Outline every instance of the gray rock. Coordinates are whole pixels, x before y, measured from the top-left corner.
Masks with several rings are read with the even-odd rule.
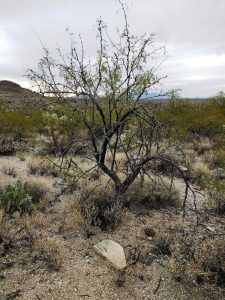
[[[126,266],[126,261],[124,251],[122,246],[121,246],[117,243],[111,240],[104,240],[94,245],[94,250],[101,256],[109,262],[115,268],[119,270],[121,270],[125,268]]]

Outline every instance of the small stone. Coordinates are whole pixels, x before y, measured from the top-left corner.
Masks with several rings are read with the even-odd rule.
[[[153,240],[153,237],[147,237],[148,240],[151,241]]]
[[[180,170],[185,173],[186,172],[190,171],[189,170],[187,167],[183,166],[179,166]]]
[[[114,241],[110,240],[104,240],[94,245],[94,249],[98,254],[104,258],[109,261],[112,266],[117,269],[120,270],[124,269],[126,266],[126,261],[124,252],[123,247]]]

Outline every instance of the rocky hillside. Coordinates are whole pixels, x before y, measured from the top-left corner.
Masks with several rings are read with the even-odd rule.
[[[27,109],[40,109],[42,106],[42,96],[37,93],[31,91],[27,89],[21,87],[20,85],[10,81],[5,80],[1,80],[3,81],[0,81],[0,111],[22,111],[26,108]]]

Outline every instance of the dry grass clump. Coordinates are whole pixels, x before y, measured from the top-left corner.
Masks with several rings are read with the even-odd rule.
[[[221,286],[225,287],[225,240],[224,235],[220,237],[216,237],[203,240],[201,244],[196,249],[194,254],[194,258],[197,263],[197,275],[199,279],[206,280],[217,284]]]
[[[139,181],[134,182],[128,190],[125,195],[127,205],[132,205],[132,203],[143,204],[150,208],[156,209],[165,208],[169,206],[176,206],[174,207],[180,206],[180,196],[178,191],[174,187],[174,186],[162,181],[163,180],[156,179],[153,181],[146,181],[142,183]]]
[[[116,160],[117,165],[121,167],[126,165],[127,158],[124,152],[116,152],[115,160]],[[113,153],[109,151],[108,151],[106,155],[106,160],[107,164],[108,164],[112,163],[113,157]]]
[[[225,212],[225,180],[209,179],[211,180],[206,181],[205,183],[205,187],[207,196],[204,203],[206,209],[220,214],[224,214]]]
[[[168,264],[169,270],[177,281],[190,281],[199,284],[206,282],[216,284],[220,286],[225,287],[225,238],[223,237],[216,237],[212,238],[208,237],[203,238],[199,236],[195,237],[186,234],[182,236],[177,237],[175,242],[172,247],[172,255],[170,259]]]
[[[25,161],[28,155],[26,152],[21,151],[17,151],[16,154],[16,155],[21,161]]]
[[[212,168],[224,168],[225,170],[225,151],[221,149],[222,150],[214,151],[210,151],[205,153],[204,156],[204,160],[212,166]]]
[[[48,178],[44,177],[32,177],[32,178],[26,181],[25,184],[25,185],[29,191],[30,191],[33,196],[33,202],[38,202],[41,200],[45,200],[49,198],[53,190],[52,185]]]
[[[157,255],[161,255],[165,259],[164,262],[166,265],[168,270],[177,281],[181,281],[201,284],[205,282],[216,284],[225,288],[225,236],[218,236],[210,237],[206,235],[197,233],[193,234],[194,233],[183,229],[179,231],[174,231],[175,227],[170,229],[167,223],[163,226],[158,226],[154,227],[156,234],[153,239],[152,243],[150,247],[150,252]]]
[[[33,175],[42,175],[40,176],[47,175],[51,175],[55,177],[60,177],[61,174],[59,168],[55,165],[53,157],[52,160],[50,159],[39,157],[31,157],[28,162],[28,165],[29,173]]]
[[[204,161],[212,166],[214,166],[215,154],[215,152],[213,151],[209,151],[205,153],[204,153],[203,157]]]
[[[196,154],[201,155],[203,154],[207,151],[211,150],[213,146],[212,142],[211,141],[208,137],[202,137],[200,140],[195,142],[194,145],[194,150],[198,153]]]
[[[85,221],[81,213],[80,206],[80,195],[74,193],[74,194],[67,196],[67,199],[65,199],[65,204],[62,211],[61,212],[61,216],[63,221],[61,230],[65,231],[68,230],[74,230],[76,227],[87,229]]]
[[[189,148],[185,150],[185,153],[189,162],[192,163],[194,162],[196,155],[194,150],[190,148]]]
[[[201,161],[197,162],[196,162],[192,164],[192,169],[194,173],[198,180],[200,180],[205,177],[206,178],[211,176],[212,172],[209,168],[208,165]]]
[[[48,163],[43,158],[39,157],[31,157],[33,158],[29,158],[28,165],[29,173],[33,175],[37,174],[42,175],[47,174],[48,172]]]
[[[17,177],[17,172],[15,168],[12,164],[8,163],[3,163],[5,164],[2,164],[1,168],[2,172],[6,175],[13,176],[14,178]]]
[[[27,228],[27,230],[32,231],[34,230],[39,231],[48,227],[49,225],[49,220],[48,215],[44,214],[41,212],[37,212],[31,215],[27,215],[23,216],[18,219],[18,224]]]
[[[66,250],[62,241],[57,238],[53,237],[48,237],[46,238],[38,238],[35,242],[33,246],[33,261],[37,262],[40,261],[44,262],[48,269],[58,270],[62,267],[63,258],[66,254]]]
[[[99,181],[99,182],[87,180],[84,179],[80,181],[78,188],[79,193],[75,197],[76,204],[74,204],[77,217],[77,211],[79,211],[79,215],[81,215],[84,221],[85,226],[88,231],[90,230],[91,226],[98,226],[102,229],[114,228],[119,221],[121,213],[121,209],[124,201],[115,201],[114,194],[114,188],[112,182],[107,182],[108,178],[107,179],[103,176]]]

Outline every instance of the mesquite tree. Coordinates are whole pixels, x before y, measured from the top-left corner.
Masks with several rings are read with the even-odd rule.
[[[74,35],[69,33],[71,40],[71,47],[69,53],[65,54],[59,49],[57,58],[52,58],[48,50],[44,48],[44,56],[40,61],[38,71],[30,70],[28,75],[42,94],[54,95],[54,98],[63,102],[70,101],[66,95],[73,95],[74,107],[74,113],[78,114],[87,135],[82,141],[83,145],[86,149],[86,158],[95,162],[95,166],[107,175],[113,182],[115,186],[115,197],[124,193],[136,178],[149,170],[154,171],[154,162],[163,161],[170,164],[182,173],[182,171],[167,154],[170,147],[162,141],[162,124],[153,117],[148,104],[143,99],[149,91],[158,91],[158,95],[162,94],[160,86],[163,77],[156,74],[162,62],[157,63],[156,56],[164,51],[163,47],[157,48],[154,44],[154,34],[138,36],[132,34],[128,23],[126,9],[120,1],[124,19],[124,29],[118,33],[118,42],[114,41],[109,34],[107,27],[101,19],[97,21],[97,38],[99,45],[95,59],[89,60],[85,55],[85,48],[81,36],[78,44],[74,39]],[[125,162],[121,165],[117,158],[122,152]],[[106,159],[111,154],[111,161]],[[80,95],[85,95],[81,100]],[[72,158],[70,158],[70,166]]]

